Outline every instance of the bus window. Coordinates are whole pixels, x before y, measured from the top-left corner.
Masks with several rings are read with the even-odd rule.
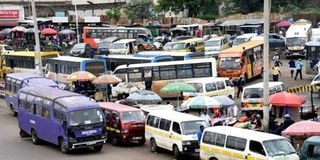
[[[14,78],[13,80],[12,78],[11,82],[10,86],[11,84],[11,88],[10,92],[12,93],[16,93],[16,85],[15,84],[16,80]]]
[[[212,74],[211,67],[211,63],[205,63],[203,64],[197,64],[193,65],[194,69],[194,73],[196,78],[199,77],[207,77],[212,75],[211,72]]]
[[[42,101],[43,99],[39,97],[36,97],[34,101],[33,110],[34,110],[34,114],[41,116],[42,112]]]
[[[177,65],[177,77],[178,79],[187,78],[192,78],[193,76],[192,68],[191,65]]]
[[[206,86],[206,91],[208,92],[217,90],[216,82],[215,84],[214,82],[212,83],[211,83],[206,84],[205,88]]]
[[[24,93],[20,93],[19,98],[19,107],[26,108],[26,99],[27,95]]]
[[[33,102],[35,97],[31,95],[28,95],[27,98],[26,107],[25,107],[27,111],[32,112]]]
[[[53,111],[53,115],[55,119],[56,120],[60,122],[62,122],[66,120],[65,114],[66,110],[64,107],[57,103],[55,103],[54,106]]]
[[[160,66],[160,76],[161,80],[174,79],[176,79],[176,71],[174,66]]]
[[[215,83],[217,84],[217,89],[220,90],[225,89],[225,85],[223,81],[219,81]]]

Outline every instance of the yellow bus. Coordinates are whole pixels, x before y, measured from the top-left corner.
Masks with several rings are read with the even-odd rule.
[[[191,45],[195,45],[196,52],[204,51],[205,46],[204,45],[204,39],[202,38],[191,38],[193,39],[182,40],[184,41],[172,42],[168,43],[162,48],[167,51],[177,51],[190,52],[189,46],[190,47]]]
[[[18,51],[12,53],[3,55],[4,57],[5,63],[8,68],[9,68],[9,72],[13,73],[14,72],[25,72],[34,73],[36,72],[35,67],[35,52],[33,51]],[[56,51],[43,51],[45,52],[41,52],[42,67],[45,68],[49,58],[53,58],[58,56],[60,52]]]

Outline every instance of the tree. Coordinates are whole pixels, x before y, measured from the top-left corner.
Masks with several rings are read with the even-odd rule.
[[[176,13],[187,10],[188,12],[188,17],[216,17],[218,14],[218,5],[217,0],[158,0],[158,6],[156,6],[156,9],[159,11],[172,11]]]
[[[110,10],[106,11],[106,15],[110,18],[116,20],[116,22],[117,24],[121,16],[121,13],[119,9],[117,8],[113,8]]]
[[[145,19],[153,19],[155,16],[152,11],[153,3],[153,1],[151,0],[131,0],[130,2],[126,4],[125,9],[125,13],[129,19],[133,22],[138,18]]]

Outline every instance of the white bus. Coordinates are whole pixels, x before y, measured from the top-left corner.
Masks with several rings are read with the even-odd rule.
[[[311,37],[312,33],[312,24],[309,20],[301,19],[300,19],[290,26],[286,33],[286,56],[305,56],[305,52],[304,51],[305,47],[305,43],[309,41]]]
[[[216,60],[213,58],[208,58],[206,59],[196,59],[180,61],[175,61],[152,63],[147,63],[123,65],[119,66],[115,69],[114,74],[123,80],[123,82],[130,82],[143,83],[147,80],[152,80],[152,90],[158,94],[162,97],[177,97],[177,94],[160,93],[160,89],[169,83],[178,82],[184,82],[196,79],[198,78],[215,77],[217,76],[216,64]]]

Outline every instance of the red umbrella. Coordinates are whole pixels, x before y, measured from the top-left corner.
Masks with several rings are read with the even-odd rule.
[[[57,34],[57,31],[51,28],[46,28],[42,30],[41,29],[41,34],[46,35],[53,35]]]
[[[299,107],[307,101],[303,98],[295,94],[286,92],[279,92],[274,94],[269,97],[269,104],[275,105],[276,106],[293,107]]]
[[[281,135],[286,136],[308,136],[306,137],[313,136],[320,136],[320,122],[310,121],[300,121],[291,125],[281,133],[283,134]]]
[[[276,26],[279,27],[288,27],[293,23],[291,23],[288,21],[281,21],[277,23]]]

